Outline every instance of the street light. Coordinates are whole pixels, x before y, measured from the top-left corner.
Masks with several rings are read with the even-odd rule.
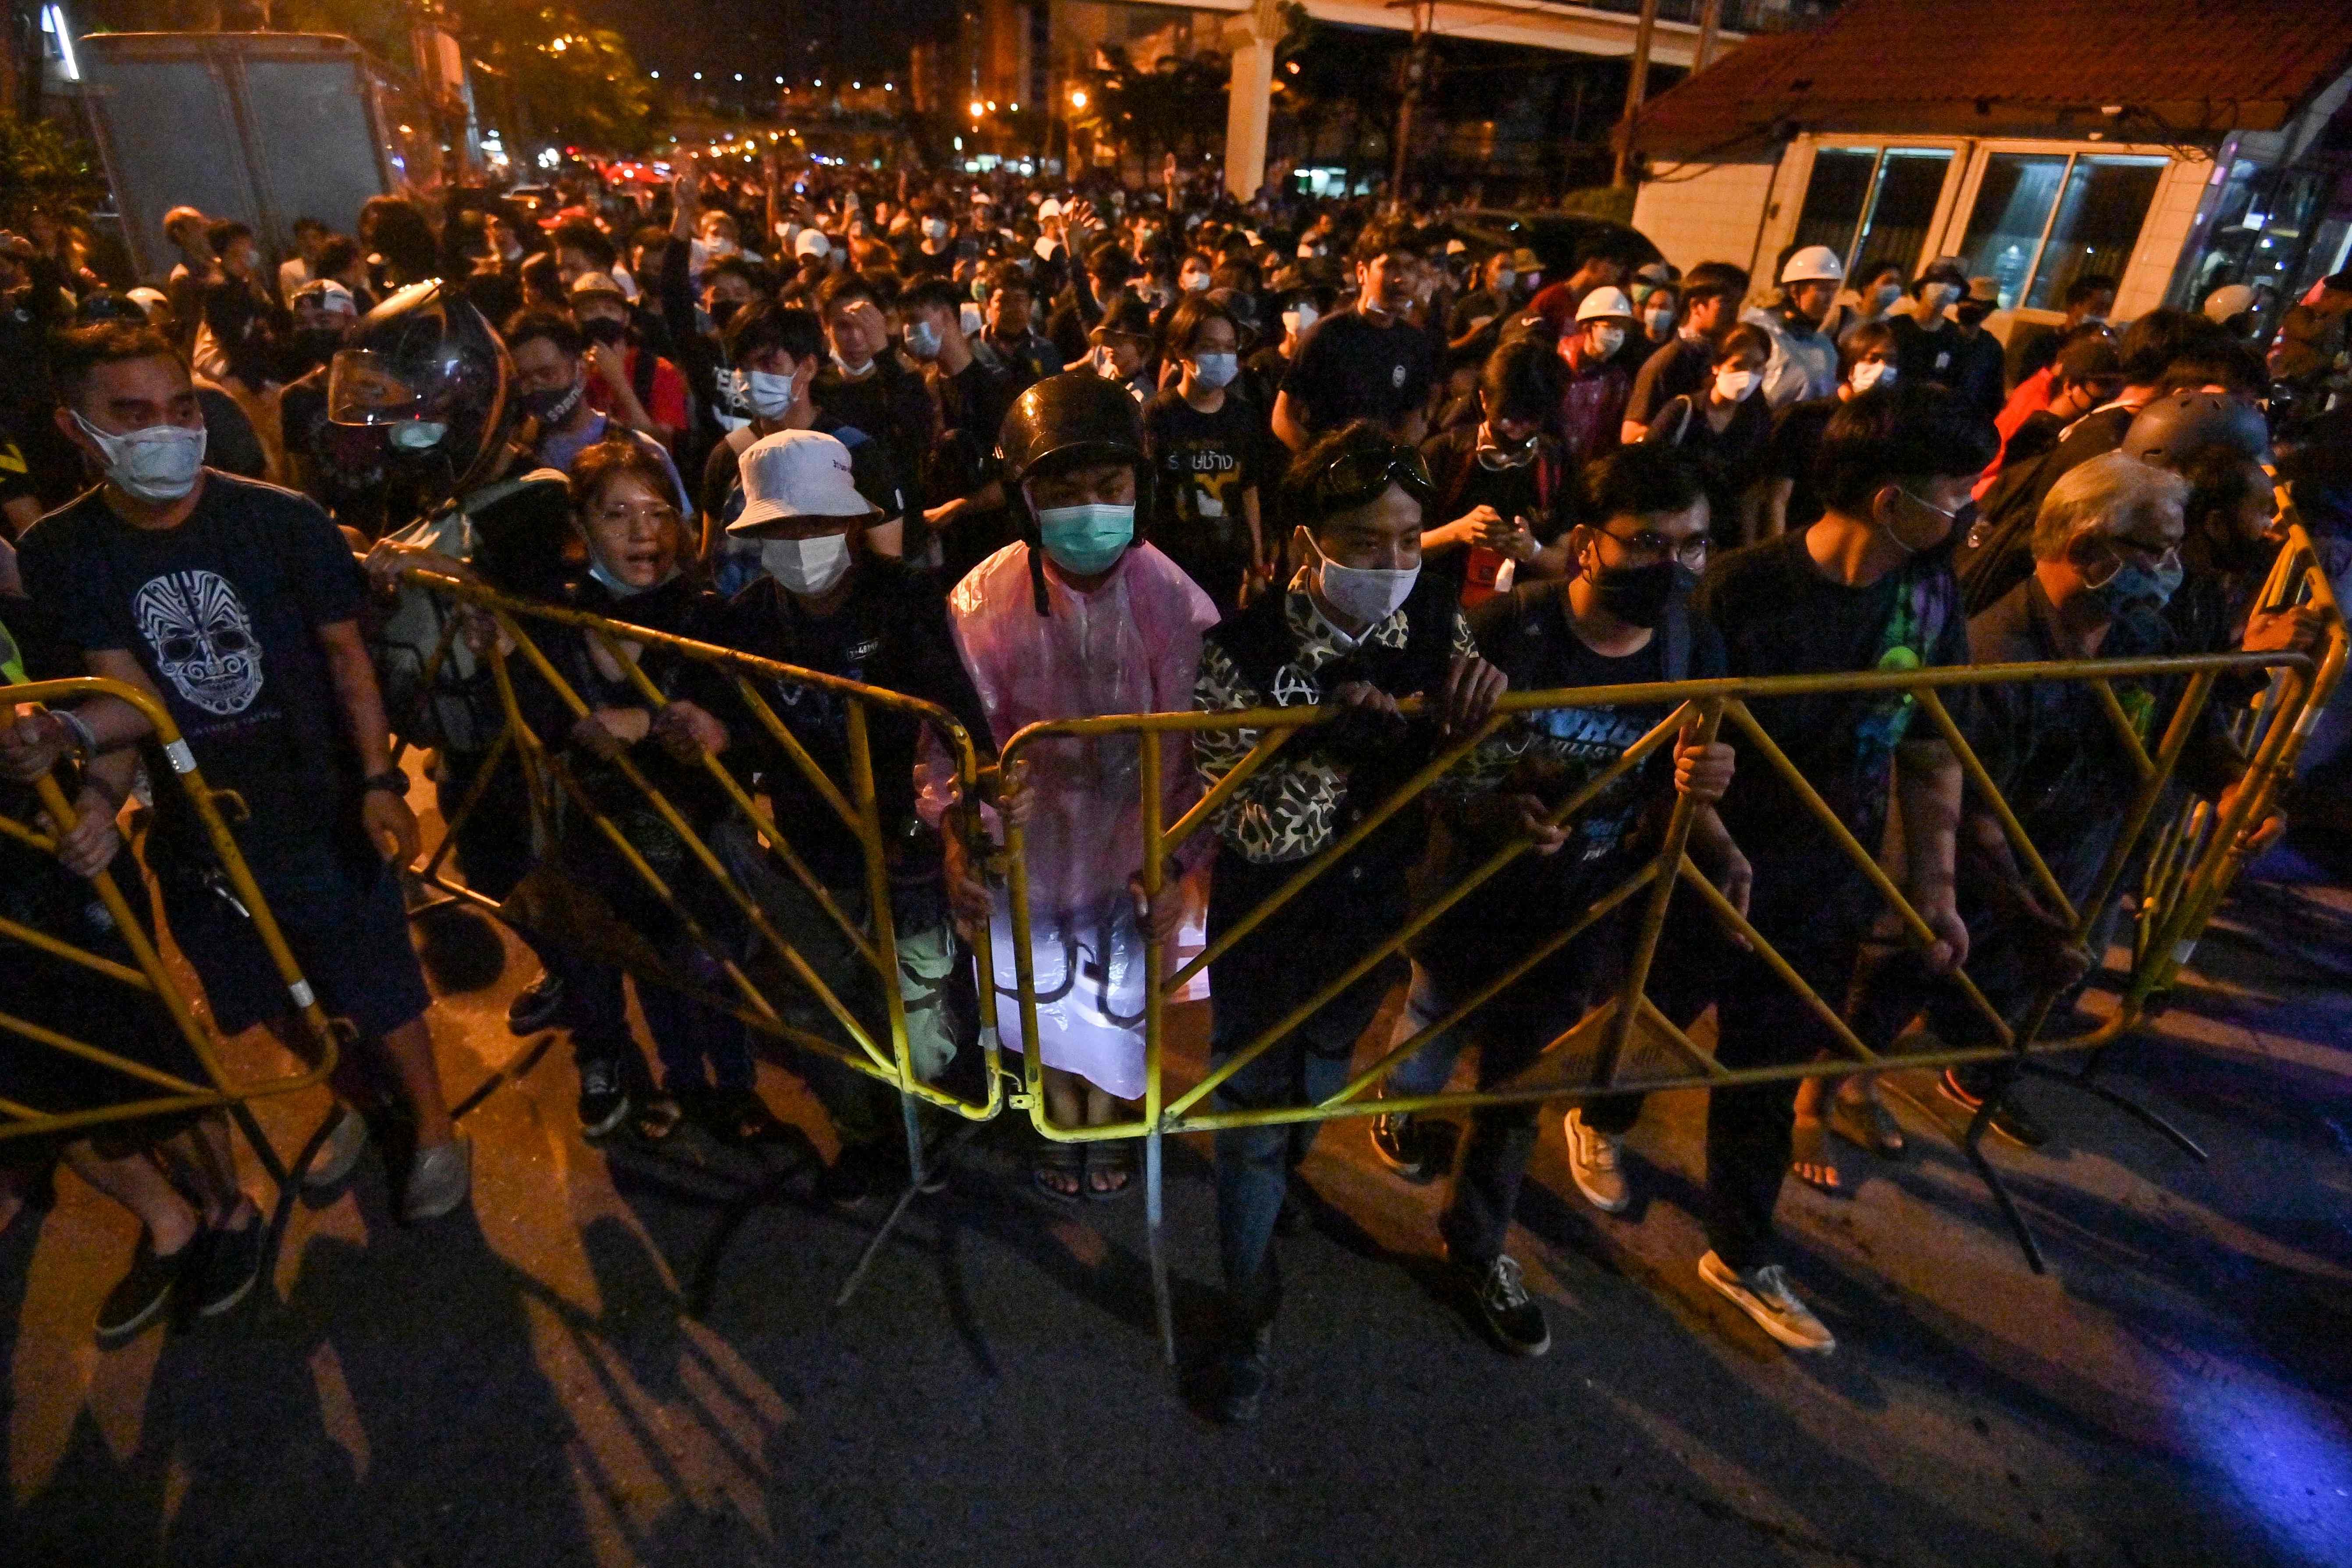
[[[971,118],[976,121],[982,118],[985,111],[982,103],[978,100],[973,100],[968,107]]]
[[[1070,94],[1070,102],[1075,109],[1083,110],[1087,106],[1088,97],[1084,89],[1074,89]]]

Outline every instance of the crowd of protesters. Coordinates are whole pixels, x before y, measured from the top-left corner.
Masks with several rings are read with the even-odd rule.
[[[427,750],[467,884],[508,907],[593,902],[674,976],[763,982],[784,1023],[848,1042],[827,999],[869,1021],[883,1016],[858,937],[887,921],[914,1069],[927,1081],[972,1071],[981,1026],[1036,1053],[1057,1121],[1102,1126],[1132,1116],[1144,1077],[1145,950],[1194,954],[1257,907],[1444,750],[1462,760],[1206,966],[1213,1066],[1255,1049],[1215,1103],[1295,1106],[1348,1082],[1358,1045],[1400,981],[1405,1001],[1383,1053],[1485,1004],[1395,1068],[1386,1095],[1430,1094],[1468,1047],[1477,1086],[1520,1073],[1622,982],[1640,900],[1551,942],[1653,853],[1681,801],[1692,858],[1755,939],[1678,899],[1649,970],[1649,995],[1677,1027],[1711,1010],[1727,1067],[1801,1062],[1832,1038],[1764,943],[1870,1044],[1990,1039],[1958,967],[2012,1021],[2054,994],[2070,1005],[2108,925],[2086,946],[2026,874],[1991,806],[1901,692],[1830,693],[1755,704],[1756,718],[1837,818],[1827,824],[1738,740],[1691,727],[1630,768],[1618,763],[1673,705],[1577,706],[1574,692],[1725,675],[1764,677],[2216,651],[2309,649],[2313,613],[2253,607],[2278,536],[2269,433],[2260,405],[2275,383],[2324,421],[2340,386],[2352,274],[2326,278],[2289,317],[2267,362],[2225,289],[2204,311],[2150,310],[2118,330],[2112,279],[2079,278],[2063,321],[2011,335],[1986,329],[1994,283],[1948,259],[1848,279],[1835,253],[1793,251],[1766,276],[1626,247],[1554,258],[1347,205],[737,164],[657,187],[567,177],[551,211],[481,190],[373,201],[349,237],[299,225],[297,252],[268,266],[254,233],[177,208],[164,225],[184,258],[163,287],[115,290],[85,263],[70,225],[0,239],[0,615],[16,679],[105,675],[152,693],[242,811],[234,828],[320,1000],[352,1034],[309,1181],[345,1181],[373,1142],[422,1224],[467,1201],[470,1148],[451,1125],[396,868],[418,855],[396,736]],[[1235,787],[1163,868],[1142,867],[1141,795],[1174,820],[1240,764],[1261,737],[1245,727],[1160,747],[1160,778],[1118,737],[1051,742],[974,803],[934,733],[782,677],[748,690],[662,647],[544,628],[512,698],[573,786],[552,833],[528,832],[532,795],[500,725],[478,624],[430,687],[415,668],[451,610],[410,584],[409,567],[921,698],[955,716],[985,753],[1039,720],[1328,703],[1338,718],[1302,732]],[[515,998],[517,1033],[570,1033],[589,1137],[772,1139],[751,1036],[738,1020],[663,984],[637,991],[651,1060],[631,1035],[629,976],[521,921],[541,970]],[[108,1343],[161,1315],[226,1312],[254,1282],[262,1223],[216,1113],[0,1144],[0,1225],[62,1159],[142,1226],[135,1259],[99,1318]],[[1835,1191],[1832,1135],[1885,1159],[1904,1152],[1873,1079],[1717,1089],[1708,1109],[1701,1276],[1769,1334],[1825,1352],[1831,1333],[1793,1289],[1773,1233],[1785,1179]],[[48,826],[51,847],[0,840],[0,917],[127,961],[85,878],[129,864],[118,824],[146,773],[170,769],[136,707],[104,698],[17,716],[0,732],[0,813]],[[2133,759],[2086,687],[2026,685],[1950,705],[2069,900],[2090,895],[2137,783]],[[1467,1302],[1503,1350],[1537,1354],[1550,1338],[1505,1242],[1536,1135],[1536,1108],[1480,1109],[1447,1169],[1426,1114],[1378,1116],[1378,1155],[1402,1181],[1453,1184],[1438,1226]],[[1217,1216],[1228,1296],[1218,1401],[1247,1419],[1267,1386],[1289,1187],[1318,1124],[1215,1134]],[[141,857],[224,1031],[263,1025],[304,1049],[267,954],[183,796],[146,788]],[[22,940],[0,939],[0,989],[30,1023],[195,1077],[173,1031]],[[809,1051],[789,1060],[821,1100],[841,1148],[822,1189],[843,1205],[908,1178],[896,1097]],[[1638,1097],[1566,1113],[1579,1193],[1609,1214],[1628,1200]],[[1046,1200],[1117,1199],[1138,1182],[1135,1144],[1039,1142],[1034,1189]],[[55,1052],[0,1051],[0,1099],[79,1109],[124,1096],[106,1073]],[[1013,1005],[1016,961],[1008,891],[951,820],[1026,841],[1035,1038]],[[877,910],[866,847],[802,765],[839,779],[867,746],[890,874]],[[1408,950],[1324,998],[1358,957],[1499,847],[1531,851],[1437,915]],[[1941,1091],[2021,1143],[2041,1134],[2001,1079],[1948,1073]],[[2182,761],[2188,789],[2226,799],[2245,763],[2216,717]],[[2301,515],[2330,538],[2352,531],[2352,484],[2329,470],[2297,479]],[[1881,857],[1934,936],[1908,944],[1844,837]],[[720,894],[639,783],[650,783],[751,898]],[[2117,682],[2144,731],[2162,726],[2180,682]],[[1563,694],[1560,705],[1487,724],[1505,689]],[[31,795],[53,775],[77,820],[49,821]]]

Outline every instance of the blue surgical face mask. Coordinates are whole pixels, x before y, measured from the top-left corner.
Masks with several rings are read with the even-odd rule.
[[[1037,512],[1043,547],[1049,557],[1066,572],[1084,577],[1106,571],[1118,561],[1134,539],[1134,505],[1091,502],[1069,507],[1042,509]]]
[[[1192,360],[1194,375],[1199,384],[1210,389],[1220,389],[1233,382],[1238,374],[1239,363],[1237,354],[1231,353],[1207,353],[1193,355]]]
[[[919,320],[908,322],[904,333],[904,342],[907,352],[917,360],[928,360],[937,357],[941,348],[941,336],[938,328],[930,321]]]
[[[2145,604],[2152,609],[2163,609],[2181,584],[2184,570],[2176,557],[2152,568],[2135,562],[2125,562],[2108,580],[2089,589],[2098,602],[2113,615],[2134,604]]]

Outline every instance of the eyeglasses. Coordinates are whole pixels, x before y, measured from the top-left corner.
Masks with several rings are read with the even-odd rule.
[[[606,524],[648,525],[657,529],[671,527],[680,522],[680,513],[675,507],[661,504],[642,506],[598,506],[593,514],[597,521]]]
[[[1603,527],[1595,531],[1618,543],[1631,554],[1651,561],[1668,558],[1695,572],[1704,568],[1708,550],[1708,540],[1703,534],[1677,542],[1649,529],[1630,536],[1615,533]]]
[[[1435,497],[1435,484],[1424,461],[1413,448],[1396,443],[1379,447],[1356,447],[1338,453],[1312,476],[1307,488],[1318,512],[1340,510],[1370,501],[1382,493],[1394,482],[1424,504]]]
[[[2157,546],[2126,537],[2109,536],[2103,541],[2116,559],[2117,574],[2127,564],[2137,564],[2151,572],[2163,573],[2179,569],[2182,563],[2178,546],[2171,544]],[[2111,572],[2100,582],[2090,585],[2102,586],[2116,574]]]

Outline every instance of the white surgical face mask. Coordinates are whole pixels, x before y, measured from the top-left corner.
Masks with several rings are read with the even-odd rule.
[[[1663,339],[1672,328],[1675,320],[1675,312],[1672,307],[1651,310],[1645,312],[1644,319],[1649,335],[1654,339]]]
[[[1318,547],[1315,548],[1318,562],[1318,585],[1322,597],[1332,608],[1369,627],[1383,622],[1402,605],[1417,582],[1420,565],[1400,569],[1350,567],[1332,561]]]
[[[1295,334],[1305,334],[1319,319],[1318,314],[1312,306],[1303,303],[1282,312],[1281,318],[1286,331]]]
[[[824,534],[804,539],[771,539],[761,542],[761,559],[763,569],[789,592],[806,596],[820,596],[832,590],[848,572],[852,560],[845,534]]]
[[[1588,341],[1596,357],[1606,360],[1616,354],[1622,346],[1625,339],[1625,330],[1613,326],[1591,329]]]
[[[189,494],[195,485],[206,448],[207,430],[160,424],[117,436],[99,428],[75,412],[75,422],[100,447],[107,461],[107,477],[127,493],[142,501],[158,504],[178,500]]]
[[[904,331],[904,342],[908,353],[919,361],[936,358],[941,349],[941,337],[938,328],[926,320],[908,322]]]
[[[1851,384],[1857,392],[1868,391],[1874,386],[1893,384],[1897,377],[1895,366],[1882,361],[1866,361],[1859,362],[1854,367],[1850,377]]]
[[[1181,286],[1187,292],[1203,292],[1209,288],[1211,279],[1206,274],[1195,272],[1184,275],[1181,280]]]
[[[1239,369],[1238,354],[1231,353],[1195,354],[1192,359],[1194,376],[1202,385],[1213,389],[1223,388],[1234,380]]]
[[[744,375],[744,398],[755,416],[765,421],[780,421],[788,415],[794,403],[795,375],[751,371]]]
[[[1737,404],[1750,395],[1761,381],[1761,373],[1753,370],[1727,368],[1717,372],[1715,379],[1717,392],[1727,401]]]

